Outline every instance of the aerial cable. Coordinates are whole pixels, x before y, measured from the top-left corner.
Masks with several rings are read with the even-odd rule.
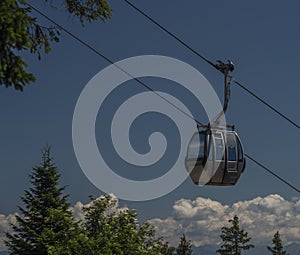
[[[282,113],[274,107],[268,103],[260,97],[258,96],[247,88],[242,84],[236,80],[234,79],[233,78],[232,82],[239,86],[241,88],[254,97],[262,103],[264,104],[276,113],[289,122],[294,126],[299,129],[300,129],[300,125],[295,122]]]
[[[216,68],[216,65],[208,59],[201,54],[195,50],[190,46],[173,33],[168,30],[163,26],[160,24],[155,20],[140,9],[134,5],[130,2],[126,0],[124,0],[125,2],[141,14],[148,19],[162,30],[168,34],[183,45],[199,57],[212,66]]]
[[[173,33],[171,32],[157,21],[143,11],[128,0],[122,0],[125,2],[131,7],[149,20],[158,27],[180,43],[185,47],[203,60],[207,63],[215,68],[220,71],[217,64],[215,64],[207,58],[205,57],[196,50],[189,45]],[[284,114],[268,103],[249,89],[239,82],[233,78],[233,82],[248,93],[254,97],[270,109],[276,113],[287,121],[292,125],[299,129],[300,129],[300,125],[295,122]]]
[[[293,185],[288,182],[273,171],[269,168],[264,165],[256,160],[251,156],[250,155],[245,153],[245,156],[250,160],[265,170],[269,173],[273,175],[274,177],[278,179],[282,182],[289,186],[289,187],[293,189],[297,192],[300,193],[300,189],[299,189]]]
[[[175,104],[166,98],[161,95],[144,82],[141,80],[135,77],[124,69],[112,61],[112,60],[101,53],[93,47],[71,32],[51,18],[30,4],[28,2],[27,5],[46,19],[62,30],[76,40],[96,54],[114,66],[127,75],[132,79],[136,81],[147,89],[155,94],[163,100],[194,121],[199,125],[203,125],[202,123],[197,120],[192,116],[188,113],[183,110]]]
[[[177,106],[162,96],[154,90],[148,85],[140,80],[136,78],[125,70],[116,64],[114,62],[87,43],[74,34],[64,27],[35,7],[29,3],[25,3],[33,10],[52,23],[62,30],[70,36],[99,56],[111,64],[115,66],[121,71],[123,72],[143,86],[154,93],[165,101],[167,102],[184,114],[195,121],[198,125],[203,125],[201,122],[194,118]],[[246,154],[247,158],[248,158],[256,164],[264,169],[281,181],[299,193],[300,193],[300,190],[288,182],[268,168],[263,164]]]

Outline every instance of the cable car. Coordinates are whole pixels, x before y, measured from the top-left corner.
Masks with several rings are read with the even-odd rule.
[[[234,130],[206,127],[202,127],[195,132],[189,143],[185,160],[185,166],[193,182],[197,185],[213,185],[224,186],[235,185],[245,168],[245,159],[241,142],[237,134]]]
[[[192,180],[196,185],[210,185],[227,186],[236,184],[245,168],[245,158],[242,144],[233,126],[221,127],[219,122],[226,112],[230,96],[230,84],[233,78],[227,74],[233,71],[234,67],[232,61],[228,60],[227,64],[220,61],[214,66],[225,75],[224,85],[224,98],[223,109],[207,126],[197,125],[198,130],[193,135],[188,145],[187,154],[185,160],[185,168],[189,173]]]

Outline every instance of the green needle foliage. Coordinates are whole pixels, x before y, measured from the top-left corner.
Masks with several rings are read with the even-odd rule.
[[[16,217],[17,223],[13,226],[13,233],[6,233],[7,238],[6,245],[11,255],[127,255],[174,255],[174,248],[170,247],[162,238],[155,238],[155,228],[148,223],[140,224],[138,223],[136,211],[125,208],[123,209],[118,208],[117,199],[109,194],[96,199],[91,197],[91,203],[83,208],[84,216],[82,221],[75,220],[68,202],[67,201],[68,196],[63,194],[65,187],[58,187],[60,175],[57,171],[57,167],[53,163],[50,154],[50,148],[46,147],[42,153],[42,163],[34,168],[30,176],[32,187],[26,190],[22,200],[24,204],[24,208],[19,207],[21,215]]]
[[[32,15],[32,10],[27,4],[25,0],[1,0],[0,3],[0,84],[9,87],[13,86],[17,90],[23,91],[25,85],[35,81],[35,75],[26,71],[27,64],[23,58],[23,53],[27,52],[37,55],[39,60],[41,57],[41,52],[49,53],[51,49],[51,42],[59,42],[59,38],[60,32],[59,28],[51,26],[47,27],[43,26],[38,22],[37,18]],[[111,18],[112,11],[105,0],[61,0],[61,6],[72,16],[78,18],[83,26],[87,22],[99,20],[105,21],[107,19]],[[43,1],[48,2],[48,0]],[[55,7],[59,9],[60,7]]]
[[[248,233],[246,232],[242,229],[240,229],[239,222],[239,218],[235,215],[234,218],[229,220],[229,223],[231,223],[231,227],[222,227],[222,231],[221,235],[222,243],[221,248],[216,251],[218,253],[222,255],[241,255],[243,250],[248,250],[255,247],[251,244],[248,244],[252,238],[248,237]]]
[[[273,255],[288,255],[286,251],[285,251],[283,247],[281,238],[280,237],[279,231],[277,231],[274,236],[272,240],[273,246],[271,247],[272,246],[267,246],[268,252],[269,250],[272,254]]]
[[[13,226],[13,234],[7,234],[8,241],[6,243],[11,255],[37,255],[58,254],[62,255],[73,254],[80,254],[81,243],[84,243],[85,238],[80,232],[78,226],[74,221],[67,202],[67,196],[63,196],[64,187],[58,187],[58,183],[60,176],[57,171],[56,167],[52,162],[50,155],[50,148],[43,149],[43,160],[41,164],[33,168],[33,172],[30,176],[32,185],[30,189],[26,191],[22,198],[25,208],[19,208],[21,212],[21,216],[17,216],[17,224]]]
[[[176,254],[179,255],[191,255],[192,253],[192,246],[190,241],[186,239],[185,235],[183,234],[182,238],[181,236],[180,238],[180,242],[177,248],[176,249]]]

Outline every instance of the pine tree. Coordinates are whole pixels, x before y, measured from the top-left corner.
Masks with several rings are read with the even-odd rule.
[[[246,232],[242,229],[240,229],[238,216],[234,216],[234,218],[229,220],[229,223],[233,224],[232,225],[231,227],[222,227],[222,232],[220,236],[222,240],[222,243],[221,248],[216,251],[216,252],[221,254],[222,255],[241,255],[241,251],[244,250],[248,250],[255,247],[251,244],[248,244],[252,238],[248,237],[248,233]]]
[[[42,151],[42,163],[38,166],[34,167],[30,176],[32,187],[26,191],[22,199],[25,206],[24,208],[19,207],[22,216],[17,216],[17,224],[13,226],[14,234],[7,233],[8,240],[6,244],[9,249],[11,255],[23,255],[74,254],[79,254],[74,248],[75,246],[78,251],[78,247],[81,241],[84,241],[84,236],[80,234],[77,226],[73,220],[67,200],[67,195],[63,196],[64,187],[59,188],[58,185],[60,175],[57,171],[57,167],[52,162],[50,155],[50,148],[48,147]]]
[[[273,239],[272,240],[273,246],[271,246],[273,247],[267,246],[268,252],[269,250],[272,254],[273,255],[288,255],[286,251],[283,248],[282,241],[280,237],[279,231],[277,231],[274,235]]]
[[[186,239],[185,235],[184,233],[182,237],[180,237],[180,242],[177,248],[176,249],[176,254],[179,255],[191,255],[192,253],[192,246],[190,241]]]

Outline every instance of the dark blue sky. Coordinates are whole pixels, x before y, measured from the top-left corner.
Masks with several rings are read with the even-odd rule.
[[[299,99],[300,89],[299,82],[300,34],[299,1],[240,1],[165,1],[151,0],[153,1],[133,2],[212,61],[232,59],[236,66],[234,77],[245,84],[250,89],[299,123]],[[72,118],[75,105],[81,91],[89,80],[99,71],[109,65],[104,60],[62,32],[61,42],[53,47],[52,52],[39,61],[34,57],[26,55],[30,71],[34,72],[37,78],[37,82],[26,87],[23,93],[1,87],[0,100],[1,131],[0,136],[0,167],[1,171],[0,186],[0,212],[5,214],[15,212],[21,203],[19,198],[29,186],[28,176],[33,166],[40,162],[40,149],[48,143],[53,149],[53,155],[62,175],[62,184],[68,185],[67,191],[70,195],[71,202],[80,201],[87,202],[90,194],[95,196],[103,194],[91,184],[82,172],[76,160],[72,145]],[[100,22],[86,25],[83,29],[78,21],[74,20],[61,11],[57,11],[44,4],[36,4],[41,1],[30,1],[35,5],[114,61],[138,55],[164,55],[179,59],[188,63],[205,75],[219,95],[222,96],[222,76],[208,65],[160,30],[120,0],[110,2],[113,9],[113,18],[104,24]],[[300,134],[298,130],[236,86],[232,84],[232,94],[227,117],[228,122],[235,124],[242,140],[246,152],[265,164],[294,185],[300,188],[299,153]],[[248,161],[247,168],[237,185],[233,187],[196,187],[189,178],[176,190],[161,198],[146,202],[135,202],[121,201],[121,203],[137,209],[141,219],[168,216],[174,201],[183,198],[193,199],[199,196],[209,197],[222,203],[228,203],[276,193],[288,199],[298,194],[255,165]],[[43,18],[39,17],[42,22],[48,24]]]

